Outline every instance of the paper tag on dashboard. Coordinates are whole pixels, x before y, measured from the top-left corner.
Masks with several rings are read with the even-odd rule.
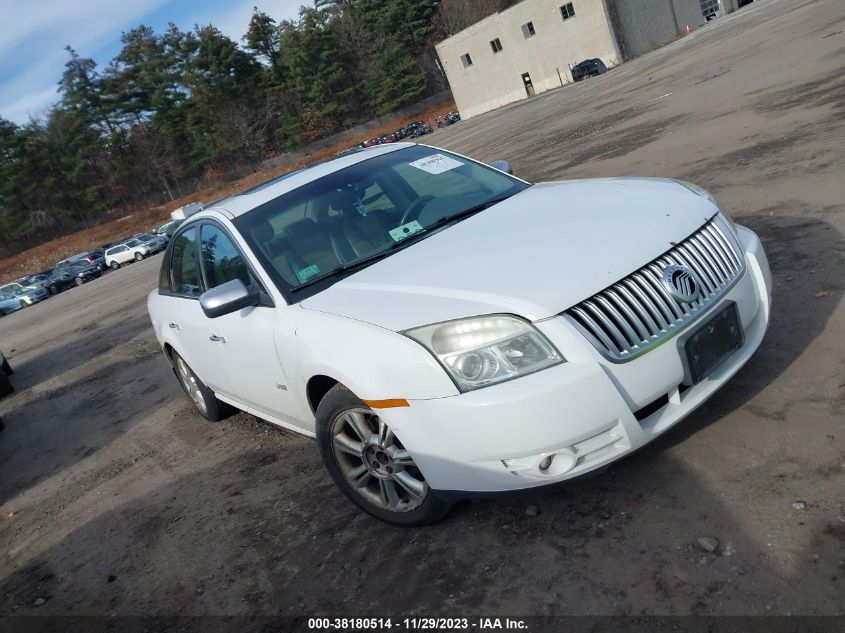
[[[424,229],[423,228],[418,221],[414,220],[414,221],[407,223],[389,231],[391,238],[396,242],[398,242]]]
[[[464,163],[442,154],[437,153],[409,163],[408,165],[435,175],[464,165]]]

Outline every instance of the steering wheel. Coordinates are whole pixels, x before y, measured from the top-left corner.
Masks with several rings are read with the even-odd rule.
[[[423,206],[435,198],[430,195],[425,195],[416,199],[405,211],[400,221],[399,226],[401,226],[407,223],[411,220],[416,220],[419,216]]]

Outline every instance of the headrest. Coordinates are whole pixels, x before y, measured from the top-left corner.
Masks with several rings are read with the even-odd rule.
[[[262,218],[257,221],[251,229],[251,233],[254,239],[260,244],[265,244],[271,240],[274,236],[275,232],[272,226],[268,220]]]
[[[288,225],[285,229],[285,235],[294,241],[306,239],[318,232],[318,225],[310,218],[303,218]]]

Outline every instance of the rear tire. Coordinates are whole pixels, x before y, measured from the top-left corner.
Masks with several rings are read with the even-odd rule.
[[[224,419],[234,413],[235,409],[229,405],[218,400],[214,394],[196,375],[179,354],[174,351],[172,357],[174,371],[183,389],[194,404],[202,417],[209,421],[216,422]]]
[[[334,482],[349,499],[367,513],[386,522],[402,526],[418,526],[432,524],[442,519],[450,509],[450,504],[436,497],[414,462],[411,455],[377,414],[345,387],[339,384],[329,391],[319,403],[316,414],[316,437],[320,454],[327,469]]]
[[[76,277],[74,282],[75,282],[76,285],[79,286],[83,285],[85,283],[84,280],[78,277]]]
[[[59,291],[58,292],[58,288],[54,285],[51,285],[49,288],[49,293],[52,295],[57,295]]]
[[[119,262],[115,260],[116,261],[112,261],[110,265],[111,269],[116,271],[117,270],[120,268],[120,264]]]
[[[20,300],[19,303],[21,309],[25,308],[29,305],[24,300]]]
[[[139,253],[136,253],[135,256],[134,255],[136,261],[140,261],[144,258],[143,254]]]

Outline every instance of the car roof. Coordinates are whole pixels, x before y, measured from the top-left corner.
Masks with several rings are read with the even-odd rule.
[[[327,175],[375,157],[417,145],[413,143],[391,143],[356,152],[348,153],[284,175],[246,190],[233,196],[213,202],[204,209],[221,211],[232,217],[237,217],[267,202]]]

